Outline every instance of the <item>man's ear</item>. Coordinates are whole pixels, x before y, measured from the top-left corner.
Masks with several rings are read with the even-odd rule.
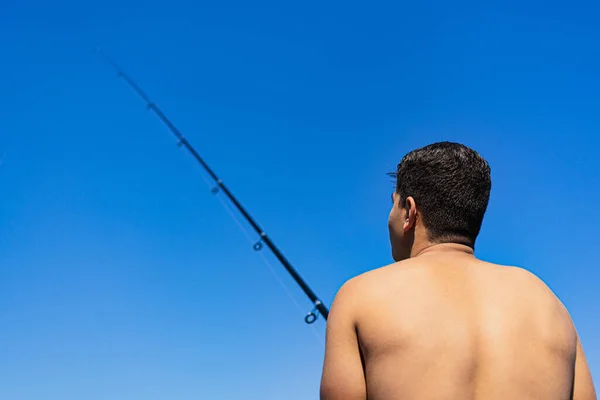
[[[414,228],[415,226],[417,215],[417,210],[415,201],[413,197],[409,196],[406,200],[404,206],[405,213],[404,214],[404,219],[405,217],[403,228],[405,232],[410,230]]]

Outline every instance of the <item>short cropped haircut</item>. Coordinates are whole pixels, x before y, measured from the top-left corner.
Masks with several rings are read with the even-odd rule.
[[[406,198],[412,196],[421,215],[423,223],[429,234],[429,240],[436,243],[454,242],[464,244],[474,248],[476,239],[480,231],[489,200],[491,188],[491,169],[487,161],[474,150],[462,144],[450,142],[439,142],[412,151],[405,156],[398,165],[396,173],[391,175],[396,178],[396,191],[400,196],[400,207],[406,207]]]

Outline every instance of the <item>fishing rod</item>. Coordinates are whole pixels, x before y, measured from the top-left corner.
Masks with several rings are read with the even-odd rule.
[[[209,166],[184,136],[167,117],[162,111],[150,98],[131,77],[124,72],[122,68],[118,65],[98,48],[93,51],[100,56],[115,69],[119,77],[123,78],[128,85],[145,101],[147,109],[153,111],[164,124],[165,124],[178,140],[178,145],[185,147],[202,166],[214,181],[217,185],[210,191],[215,195],[221,190],[244,217],[261,239],[252,246],[255,251],[260,251],[263,247],[263,243],[271,250],[274,255],[287,271],[304,292],[314,305],[314,309],[306,315],[304,319],[307,324],[311,324],[315,322],[320,313],[326,321],[329,314],[329,310],[321,301],[266,233],[257,223],[223,182]]]

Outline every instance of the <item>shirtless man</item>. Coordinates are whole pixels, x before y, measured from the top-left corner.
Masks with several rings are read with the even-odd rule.
[[[398,166],[395,176],[397,182],[388,223],[394,264],[365,273],[345,283],[335,298],[328,321],[325,358],[321,386],[321,400],[394,400],[399,399],[522,400],[596,400],[595,390],[581,344],[569,313],[546,285],[532,274],[521,268],[496,265],[479,260],[474,255],[474,247],[487,206],[491,187],[490,166],[478,153],[460,144],[444,142],[430,145],[407,154]],[[522,212],[516,202],[505,207],[518,207],[512,211]]]

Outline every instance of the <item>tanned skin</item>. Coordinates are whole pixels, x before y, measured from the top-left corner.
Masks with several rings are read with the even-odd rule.
[[[471,247],[456,243],[431,243],[414,199],[408,196],[406,208],[398,205],[400,195],[394,194],[394,202],[388,223],[394,258],[399,262],[366,273],[350,280],[339,291],[332,306],[327,326],[326,349],[320,396],[321,400],[443,400],[447,399],[524,400],[597,400],[591,376],[578,335],[568,312],[551,290],[538,278],[524,269],[487,263],[476,258]]]

